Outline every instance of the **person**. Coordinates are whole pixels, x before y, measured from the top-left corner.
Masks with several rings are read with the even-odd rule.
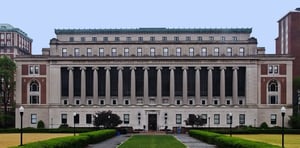
[[[146,127],[147,126],[143,125],[144,133],[146,131]]]

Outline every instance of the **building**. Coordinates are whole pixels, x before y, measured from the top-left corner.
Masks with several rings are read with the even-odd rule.
[[[229,127],[229,113],[233,115],[233,126],[245,125],[258,126],[265,121],[270,126],[281,126],[281,117],[280,108],[284,105],[287,109],[286,118],[292,114],[292,67],[293,57],[286,55],[264,54],[264,48],[258,47],[256,38],[250,36],[253,29],[249,28],[215,29],[179,29],[157,28],[140,28],[136,29],[55,29],[56,37],[50,40],[50,48],[42,50],[43,55],[26,55],[17,57],[17,81],[16,96],[17,106],[24,105],[24,127],[36,127],[37,121],[41,120],[45,122],[46,127],[55,128],[63,124],[73,125],[74,120],[73,113],[77,113],[78,122],[76,126],[85,127],[92,126],[94,112],[111,110],[120,116],[123,121],[122,126],[129,126],[137,129],[158,130],[168,126],[169,129],[175,127],[186,126],[185,121],[190,114],[201,115],[207,122],[206,127]],[[16,109],[16,127],[20,126],[20,115]]]
[[[6,56],[13,58],[17,56],[15,55],[28,55],[32,53],[32,39],[28,37],[28,35],[20,29],[18,28],[16,28],[9,24],[0,24],[0,55],[8,55]]]
[[[295,59],[293,62],[293,78],[298,77],[300,76],[300,47],[300,34],[299,36],[300,28],[300,8],[298,8],[294,10],[296,11],[291,11],[289,12],[278,21],[278,36],[276,39],[276,54],[281,55],[290,55],[294,57]],[[300,99],[300,88],[293,88],[293,92],[294,96],[293,103],[294,105],[298,105],[298,111],[299,113]]]

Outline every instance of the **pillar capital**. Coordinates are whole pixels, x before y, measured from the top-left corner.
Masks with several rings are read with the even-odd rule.
[[[144,66],[143,69],[144,70],[149,70],[149,67],[148,66]]]
[[[130,69],[131,70],[136,70],[136,67],[135,66],[131,66]]]
[[[213,70],[215,68],[211,66],[210,66],[206,68],[209,70]]]
[[[117,69],[118,70],[123,70],[123,67],[122,66],[118,66]]]
[[[93,70],[97,71],[99,68],[95,66],[91,68],[93,69],[91,70]]]
[[[226,67],[225,66],[221,66],[220,69],[221,70],[226,70]]]
[[[162,67],[161,66],[157,66],[156,69],[157,70],[162,70]]]
[[[175,66],[171,66],[170,65],[169,70],[173,70],[177,68]]]
[[[238,70],[240,68],[236,66],[235,66],[231,68],[234,70]]]
[[[86,70],[86,67],[80,67],[80,70]]]
[[[74,68],[72,67],[68,67],[67,69],[72,71]]]
[[[103,69],[108,70],[112,69],[111,68],[110,66],[107,66]]]
[[[199,66],[197,66],[193,69],[197,70],[201,70],[201,67]]]
[[[182,70],[188,70],[188,66],[184,66],[183,65]]]

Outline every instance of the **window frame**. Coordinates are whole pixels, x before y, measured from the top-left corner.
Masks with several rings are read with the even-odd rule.
[[[150,56],[155,56],[155,48],[150,48]]]
[[[99,56],[104,56],[104,48],[99,48]]]
[[[220,124],[220,114],[214,114],[214,124]]]
[[[37,114],[31,114],[31,124],[37,124]]]
[[[130,122],[130,114],[123,114],[123,123],[125,124],[129,124]]]
[[[175,121],[176,119],[176,124],[182,124],[182,114],[177,114],[174,116],[176,116]]]
[[[275,125],[277,124],[277,114],[271,114],[270,117],[270,124]]]

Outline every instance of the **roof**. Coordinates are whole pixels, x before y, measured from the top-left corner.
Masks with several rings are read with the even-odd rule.
[[[1,24],[0,22],[0,32],[16,32],[20,34],[21,34],[26,37],[32,41],[33,40],[29,37],[28,37],[27,33],[26,33],[20,29],[18,28],[16,28],[9,24]]]
[[[252,32],[252,28],[137,28],[135,29],[55,29],[55,33],[56,35],[69,34],[157,34],[161,33],[166,34],[184,34],[188,33],[192,34],[203,33],[213,33],[217,34],[222,33],[244,33],[249,34]]]

